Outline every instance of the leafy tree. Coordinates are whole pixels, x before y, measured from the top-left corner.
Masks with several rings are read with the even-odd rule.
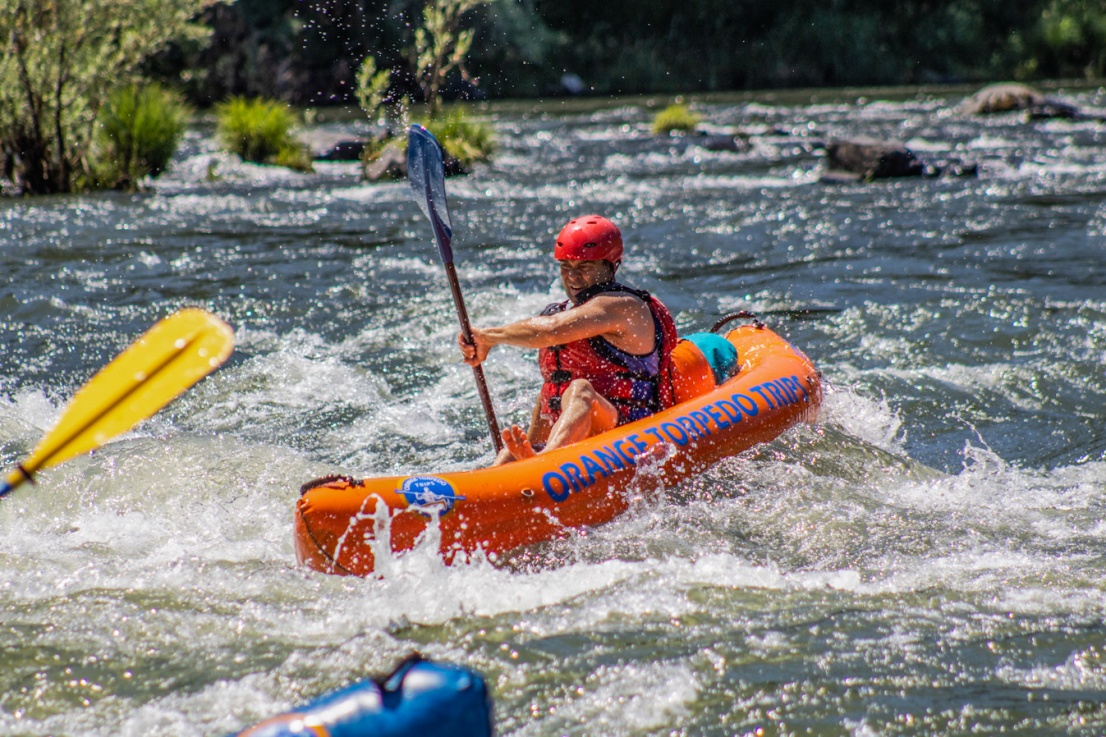
[[[213,0],[0,0],[0,173],[25,193],[38,194],[72,191],[85,174],[93,122],[108,92],[133,81],[138,64],[172,38],[206,35],[206,29],[192,22],[195,15]]]
[[[1106,73],[1106,0],[1052,0],[1041,9],[1036,26],[1027,34],[1034,42],[1035,55],[1024,63],[1023,69],[1030,72],[1067,76],[1076,75],[1094,79]]]

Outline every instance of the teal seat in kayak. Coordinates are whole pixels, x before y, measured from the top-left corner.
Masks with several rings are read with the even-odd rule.
[[[716,385],[722,384],[733,374],[738,358],[736,348],[725,338],[714,333],[702,332],[687,335],[683,337],[697,346],[707,359],[713,373]]]

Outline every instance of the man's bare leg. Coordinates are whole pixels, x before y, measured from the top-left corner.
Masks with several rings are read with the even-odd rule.
[[[542,452],[568,445],[614,428],[618,423],[618,413],[614,405],[599,394],[587,380],[580,379],[572,382],[561,397],[562,412],[557,421],[550,429],[548,439]],[[502,432],[505,448],[497,457],[493,465],[498,465],[531,457],[536,455],[526,432],[516,425]]]

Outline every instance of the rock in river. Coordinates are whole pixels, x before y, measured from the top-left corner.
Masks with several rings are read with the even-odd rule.
[[[825,170],[820,178],[823,183],[840,183],[899,177],[935,177],[945,172],[957,176],[975,176],[978,172],[978,166],[955,159],[936,163],[921,160],[901,142],[891,140],[885,141],[867,138],[832,140],[826,144]]]
[[[986,86],[962,102],[958,108],[961,113],[976,115],[998,113],[1019,110],[1028,110],[1032,118],[1051,118],[1055,117],[1068,118],[1078,116],[1078,111],[1076,107],[1062,101],[1047,97],[1041,92],[1026,85],[1017,83],[1001,83]]]

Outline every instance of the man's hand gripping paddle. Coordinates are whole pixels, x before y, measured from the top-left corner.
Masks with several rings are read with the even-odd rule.
[[[200,309],[185,308],[161,320],[85,384],[73,397],[56,426],[41,440],[29,457],[12,471],[0,486],[0,498],[33,477],[38,471],[94,449],[149,417],[223,363],[233,350],[233,331],[224,321]]]
[[[452,232],[445,190],[444,169],[441,148],[437,140],[423,126],[411,125],[409,129],[407,158],[409,183],[415,194],[418,205],[431,222],[439,254],[445,267],[463,337],[467,342],[472,343],[472,332],[453,261],[453,254],[450,246]],[[482,368],[478,365],[473,367],[478,391],[497,453],[502,449],[503,443]]]

